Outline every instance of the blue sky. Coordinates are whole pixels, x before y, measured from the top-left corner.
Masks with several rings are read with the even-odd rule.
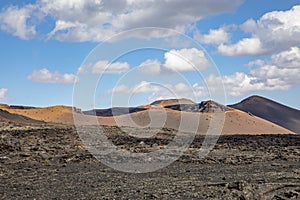
[[[0,1],[0,57],[1,61],[0,98],[1,103],[41,106],[58,105],[72,105],[74,84],[80,84],[84,81],[94,80],[92,87],[86,86],[85,92],[91,90],[81,97],[92,96],[89,100],[95,100],[95,104],[82,106],[107,107],[114,105],[138,105],[148,103],[158,98],[187,97],[199,102],[213,97],[212,91],[219,92],[221,82],[225,89],[226,99],[223,103],[235,103],[250,95],[258,94],[299,109],[300,105],[298,99],[300,92],[300,21],[300,1],[265,0],[263,1],[251,0],[173,1],[156,1],[158,2],[127,0],[122,1],[94,0],[52,1],[48,0],[28,1]],[[113,48],[136,47],[145,43],[162,49],[146,48],[133,50],[122,56]],[[189,39],[172,31],[150,29],[133,31],[126,34],[122,32],[143,27],[157,27],[171,29],[186,35]],[[174,43],[162,45],[163,41],[170,41],[170,37]],[[212,68],[212,74],[204,71]],[[117,41],[107,40],[112,37]],[[206,88],[205,81],[211,88]],[[190,63],[184,63],[186,58]],[[196,69],[191,68],[191,63]]]

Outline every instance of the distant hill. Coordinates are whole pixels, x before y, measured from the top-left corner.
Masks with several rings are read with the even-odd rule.
[[[174,105],[183,104],[194,104],[196,103],[191,100],[183,98],[179,99],[173,99],[159,100],[155,101],[149,105],[154,106],[158,106],[162,107]]]
[[[272,122],[276,124],[286,128],[294,132],[299,133],[300,133],[300,110],[294,109],[281,104],[272,100],[259,96],[252,96],[250,97],[245,99],[239,103],[228,106],[230,107],[244,111],[252,114]]]
[[[78,109],[66,106],[55,106],[43,108],[33,108],[24,106],[12,107],[3,104],[0,109],[8,111],[1,114],[2,118],[23,119],[27,119],[31,118],[37,120],[66,124],[74,124],[74,116],[77,118],[76,123],[80,125],[96,125],[98,124],[107,126],[136,127],[162,128],[162,127],[180,130],[182,118],[183,116],[186,123],[183,127],[188,128],[184,131],[190,130],[194,123],[199,123],[199,127],[197,127],[197,134],[206,134],[207,129],[214,130],[221,126],[222,134],[290,134],[294,132],[281,126],[246,112],[223,105],[210,100],[197,103],[187,99],[169,99],[156,101],[149,105],[143,105],[138,107],[126,108],[122,107],[105,109],[98,109],[82,112]],[[90,115],[96,115],[96,118]],[[224,126],[222,125],[225,119]],[[216,119],[213,121],[210,119]]]
[[[117,116],[121,115],[128,114],[141,111],[146,110],[146,108],[132,107],[113,107],[115,108],[101,109],[97,109],[86,111],[81,112],[88,115],[101,116],[106,117],[113,116]]]
[[[157,107],[175,109],[173,110],[178,110],[182,107],[179,105],[183,105],[186,106],[186,109],[191,109],[196,106],[197,107],[196,103],[188,99],[183,98],[181,99],[174,99],[158,100],[148,105],[144,105],[137,107],[116,107],[104,109],[95,109],[81,112],[83,113],[83,114],[103,117],[107,117],[124,115],[143,111],[148,110],[148,109]]]
[[[72,107],[64,106],[54,106],[43,108],[37,108],[22,106],[14,107],[16,106],[4,106],[2,105],[1,109],[13,114],[20,115],[40,121],[50,122],[66,124],[72,124],[74,123],[73,118],[73,112]]]
[[[0,122],[11,122],[19,124],[30,124],[43,123],[42,121],[36,120],[33,119],[28,117],[16,114],[8,113],[10,112],[0,109]]]
[[[217,130],[221,125],[222,134],[282,134],[289,134],[293,132],[273,123],[261,118],[236,109],[231,109],[224,112],[214,112],[216,113],[208,112],[181,112],[177,110],[162,108],[164,107],[156,108],[155,107],[148,110],[141,111],[132,113],[128,115],[123,115],[112,117],[99,117],[99,124],[111,126],[116,126],[127,127],[125,126],[141,128],[140,126],[155,128],[160,127],[162,121],[164,128],[169,128],[179,130],[181,125],[181,121],[184,116],[184,121],[186,122],[185,126],[189,131],[189,123],[194,124],[195,120],[198,120],[199,124],[198,131],[197,129],[198,134],[206,134],[207,130],[211,127]],[[218,122],[216,124],[211,124],[212,117],[215,119],[214,123]],[[223,127],[222,118],[225,117],[225,122]],[[166,115],[166,118],[163,116]]]
[[[97,109],[86,111],[81,112],[88,115],[102,116],[103,117],[117,116],[134,113],[139,112],[153,108],[157,107],[166,108],[178,111],[193,112],[204,112],[208,113],[219,112],[226,112],[224,111],[231,109],[228,107],[220,104],[210,100],[208,101],[204,101],[200,103],[199,104],[187,99],[171,99],[167,100],[162,100],[156,101],[150,104],[151,105],[147,105],[136,107],[116,107],[105,109]]]

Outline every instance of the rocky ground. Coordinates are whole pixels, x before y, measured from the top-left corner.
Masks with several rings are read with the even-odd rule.
[[[117,171],[106,166],[94,158],[85,148],[73,127],[43,125],[34,127],[5,128],[0,131],[0,199],[7,199],[300,199],[300,135],[264,135],[222,136],[210,154],[204,159],[198,158],[198,152],[203,140],[203,136],[197,136],[189,148],[180,159],[165,168],[149,173],[134,174]],[[172,130],[166,129],[162,131],[155,137],[144,139],[137,139],[124,133],[116,127],[105,127],[106,133],[115,145],[133,152],[150,152],[158,148],[162,148],[173,139]],[[131,130],[137,132],[140,130]]]

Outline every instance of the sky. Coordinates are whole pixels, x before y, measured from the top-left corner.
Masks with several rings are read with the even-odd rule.
[[[41,107],[55,105],[73,105],[87,109],[92,107],[103,108],[114,106],[133,106],[151,103],[153,100],[168,98],[188,98],[198,102],[210,99],[226,104],[236,103],[251,95],[261,95],[300,110],[300,48],[300,0],[182,0],[146,0],[142,1],[132,0],[8,0],[0,2],[0,59],[1,74],[0,85],[0,103],[16,105],[27,105]]]

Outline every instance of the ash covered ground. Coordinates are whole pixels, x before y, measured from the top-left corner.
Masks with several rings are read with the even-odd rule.
[[[170,165],[154,172],[137,174],[117,171],[106,166],[92,156],[86,149],[79,137],[74,127],[43,124],[32,126],[17,126],[10,123],[7,128],[0,130],[0,199],[300,199],[300,135],[243,135],[221,136],[214,148],[206,158],[200,159],[197,154],[203,142],[204,136],[196,136],[193,142],[184,154],[176,161]],[[113,143],[121,148],[134,152],[150,152],[163,147],[173,139],[172,130],[165,129],[152,138],[139,139],[126,135],[118,127],[104,127],[106,134]],[[140,131],[135,129],[131,131],[136,132]]]

